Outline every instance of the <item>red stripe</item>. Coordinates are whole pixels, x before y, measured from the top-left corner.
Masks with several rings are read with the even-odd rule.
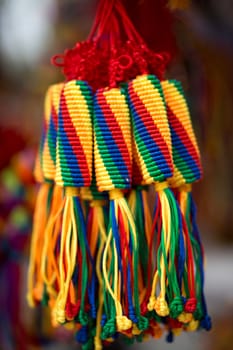
[[[131,82],[129,85],[129,90],[130,98],[137,112],[138,112],[138,108],[140,108],[140,113],[138,113],[139,117],[141,118],[145,128],[147,130],[151,137],[159,148],[161,153],[162,153],[167,162],[168,166],[172,166],[172,161],[168,146],[167,145],[156,124],[151,115],[148,111],[138,95],[134,90],[133,88],[133,84]],[[151,134],[151,128],[153,131],[154,135]],[[145,119],[146,123],[144,121]]]
[[[176,133],[179,137],[182,142],[182,143],[190,155],[190,157],[192,157],[200,169],[202,169],[200,158],[187,132],[176,115],[173,112],[171,108],[167,105],[167,111],[169,123],[175,131]]]
[[[61,99],[61,108],[62,112],[63,122],[64,129],[66,133],[70,143],[70,145],[76,157],[76,160],[83,178],[84,182],[84,186],[89,186],[90,184],[91,179],[88,165],[84,150],[71,119],[70,116],[67,106],[64,94],[62,94]]]
[[[108,116],[105,119],[106,122],[114,140],[124,160],[125,165],[128,169],[128,170],[130,177],[132,173],[131,166],[131,159],[128,148],[126,143],[121,129],[115,117],[115,116],[107,102],[106,98],[103,93],[97,93],[97,99],[98,103],[102,111],[104,108],[104,116]]]

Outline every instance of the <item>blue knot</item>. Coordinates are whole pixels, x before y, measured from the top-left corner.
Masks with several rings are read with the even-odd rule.
[[[104,313],[102,316],[101,323],[102,328],[103,327],[107,321],[107,317]]]
[[[187,298],[183,296],[181,296],[182,302],[183,300],[183,305],[185,305],[187,301]]]
[[[171,330],[170,330],[166,337],[166,341],[169,343],[172,343],[174,340],[174,336]]]
[[[205,315],[205,316],[201,321],[201,327],[206,330],[208,331],[211,330],[212,326],[212,322],[210,317],[209,315]]]
[[[139,330],[144,331],[147,329],[148,329],[149,325],[149,321],[146,317],[142,316],[140,316],[138,322],[138,324],[137,325]]]
[[[133,307],[131,305],[129,308],[129,312],[128,314],[129,318],[133,323],[137,323],[138,322],[138,318],[137,318]]]
[[[84,326],[76,333],[75,337],[76,341],[80,343],[81,344],[86,344],[88,341],[88,327],[86,326]]]
[[[96,307],[92,305],[91,307],[90,314],[92,319],[96,319],[97,315]]]

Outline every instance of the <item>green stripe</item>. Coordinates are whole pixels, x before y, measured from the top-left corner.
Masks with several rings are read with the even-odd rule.
[[[66,158],[63,150],[60,146],[59,148],[59,156],[61,161],[62,159],[62,163],[65,164],[65,168],[64,166],[61,166],[61,169],[62,179],[64,183],[64,186],[74,186],[72,179],[72,174],[71,176],[70,170],[67,164]],[[67,172],[68,174],[69,182],[65,181],[67,180]]]
[[[156,169],[156,173],[157,171],[161,174],[159,175],[156,174],[156,178],[152,175],[148,168],[148,164],[144,161],[146,168],[149,174],[153,179],[155,181],[163,181],[166,179],[164,175],[160,170],[157,165],[154,161],[149,152],[143,140],[138,132],[138,131],[133,122],[133,129],[136,142],[140,152],[144,151],[148,153],[149,158],[149,162],[150,164],[154,164]]]

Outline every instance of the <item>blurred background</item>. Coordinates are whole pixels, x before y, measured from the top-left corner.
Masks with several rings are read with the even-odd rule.
[[[35,188],[31,171],[33,164],[34,152],[38,143],[41,129],[44,92],[48,85],[64,80],[59,70],[50,64],[50,57],[86,38],[90,29],[96,6],[96,0],[42,0],[38,1],[22,0],[0,0],[0,7],[0,211],[0,350],[55,349],[72,349],[79,348],[74,343],[71,335],[63,331],[53,331],[46,320],[46,312],[39,309],[32,312],[28,307],[25,300],[25,289],[30,237],[30,228],[35,196]],[[166,74],[170,77],[175,77],[183,82],[189,101],[194,125],[201,150],[205,173],[204,181],[194,186],[194,192],[198,207],[198,219],[205,246],[207,259],[206,276],[206,291],[209,311],[213,318],[213,330],[209,333],[186,334],[176,339],[174,344],[168,344],[163,340],[150,342],[144,345],[136,345],[132,348],[180,349],[231,350],[233,342],[233,200],[233,94],[233,2],[229,0],[216,1],[212,0],[193,1],[190,9],[186,11],[174,11],[171,16],[166,9],[166,21],[161,21],[159,9],[164,8],[165,0],[124,0],[130,16],[150,47],[169,49],[175,57]],[[162,34],[164,41],[158,40]]]

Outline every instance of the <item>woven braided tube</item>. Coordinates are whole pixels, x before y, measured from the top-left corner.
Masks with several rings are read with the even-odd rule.
[[[92,96],[91,91],[87,83],[73,80],[65,84],[62,92],[58,120],[57,152],[56,183],[61,186],[70,187],[87,187],[91,185],[93,153],[92,130]]]
[[[56,147],[57,137],[58,117],[60,100],[61,96],[61,92],[63,88],[63,83],[53,85],[49,88],[47,97],[46,98],[46,108],[45,115],[47,126],[47,131],[45,136],[43,152],[42,153],[42,163],[44,175],[46,179],[54,181],[55,177],[56,169]]]
[[[97,91],[94,100],[94,114],[95,158],[95,162],[96,180],[99,191],[108,191],[115,188],[124,189],[129,189],[132,181],[132,154],[131,133],[130,116],[124,92],[122,89],[114,88],[112,89],[102,89]]]
[[[58,112],[59,106],[60,96],[63,85],[63,83],[55,84],[49,87],[47,91],[45,96],[44,109],[44,114],[42,132],[40,143],[36,159],[34,171],[34,175],[37,182],[41,183],[45,180],[54,180],[55,175],[56,155],[56,145],[57,123]]]
[[[174,187],[178,187],[184,184],[189,184],[201,179],[202,175],[202,169],[200,155],[190,116],[189,110],[185,99],[183,90],[181,84],[177,81],[172,80],[168,81],[162,81],[162,86],[166,102],[168,119],[171,132],[172,142],[172,149],[174,168],[174,175],[170,180],[171,185]]]
[[[172,176],[173,169],[170,130],[168,124],[166,110],[160,82],[154,75],[143,75],[136,78],[128,84],[128,97],[132,120],[133,130],[133,135],[136,147],[133,149],[138,153],[135,156],[135,160],[140,159],[140,170],[145,184],[150,184],[156,181],[164,181]]]

